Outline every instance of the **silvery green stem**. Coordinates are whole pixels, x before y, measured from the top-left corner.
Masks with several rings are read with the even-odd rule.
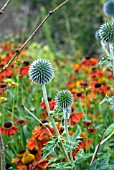
[[[104,42],[101,40],[101,44],[103,49],[108,57],[109,55],[110,57],[110,54],[107,49]]]
[[[70,140],[68,130],[67,120],[67,116],[66,109],[63,109],[64,119],[64,128],[67,138],[68,143],[70,143]],[[74,169],[75,167],[75,166],[72,153],[72,149],[70,149],[70,154],[71,162]]]
[[[114,22],[114,16],[111,17],[112,22]]]
[[[110,56],[112,59],[112,67],[113,77],[114,75],[114,56],[113,47],[112,43],[109,43],[110,55]]]
[[[1,170],[6,170],[5,156],[5,149],[2,137],[1,133],[0,136],[0,154],[1,166]]]
[[[45,84],[42,84],[42,89],[45,102],[48,115],[54,129],[58,138],[59,139],[60,139],[60,135],[55,123],[53,118],[51,117],[50,112],[49,103],[48,102],[46,89]],[[70,160],[66,152],[63,144],[61,140],[60,141],[60,146],[67,161],[70,163]]]

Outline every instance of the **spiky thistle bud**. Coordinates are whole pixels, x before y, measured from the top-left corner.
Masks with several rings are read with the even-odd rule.
[[[58,108],[65,109],[66,109],[72,105],[74,100],[73,101],[73,97],[70,91],[66,90],[62,90],[58,92],[55,98],[55,99],[57,103]]]
[[[111,20],[110,22],[107,22],[102,25],[101,26],[99,30],[99,35],[102,41],[104,42],[113,43],[114,41],[114,24]]]
[[[103,7],[103,10],[105,14],[113,17],[114,15],[114,0],[110,0],[106,2]]]
[[[29,75],[31,80],[36,83],[41,84],[46,84],[51,81],[54,76],[54,73],[53,68],[50,62],[44,59],[37,59],[39,60],[35,60],[31,65],[29,69]]]

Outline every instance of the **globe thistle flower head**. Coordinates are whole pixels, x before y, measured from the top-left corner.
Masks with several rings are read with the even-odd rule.
[[[72,105],[74,100],[73,101],[73,97],[70,91],[66,90],[62,90],[58,92],[55,98],[56,104],[57,102],[57,107],[62,109],[66,109]]]
[[[46,84],[51,81],[54,76],[54,73],[53,68],[50,62],[44,59],[37,59],[39,60],[35,60],[31,65],[29,69],[29,75],[31,80],[36,83],[41,84]]]
[[[114,0],[109,0],[104,4],[103,9],[103,10],[105,14],[110,16],[114,16]]]
[[[111,20],[110,22],[107,22],[102,25],[101,26],[99,30],[99,35],[101,39],[103,42],[112,43],[114,42],[114,24]]]

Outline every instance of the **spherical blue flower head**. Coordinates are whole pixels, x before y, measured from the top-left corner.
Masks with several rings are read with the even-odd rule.
[[[73,101],[73,97],[70,91],[66,90],[62,90],[58,92],[55,98],[55,100],[57,103],[57,107],[61,109],[66,109],[72,105],[74,100]]]
[[[114,0],[109,0],[104,4],[103,9],[103,10],[105,14],[110,16],[114,16]]]
[[[44,59],[37,59],[39,60],[35,60],[31,65],[29,69],[29,75],[31,80],[36,83],[41,84],[46,84],[51,81],[54,76],[54,73],[53,68],[50,62]]]
[[[102,25],[101,26],[99,30],[99,35],[102,41],[105,42],[110,43],[114,43],[114,22],[110,21],[111,22],[107,22]]]

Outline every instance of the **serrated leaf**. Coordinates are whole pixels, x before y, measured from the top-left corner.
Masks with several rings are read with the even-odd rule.
[[[81,133],[81,129],[79,125],[77,125],[77,129],[76,133],[72,136],[70,138],[72,142],[75,142],[77,138],[78,137],[79,137]]]
[[[104,138],[108,137],[113,131],[114,133],[114,123],[112,123],[106,130],[104,134]]]
[[[89,170],[100,170],[98,169],[99,161],[98,160],[95,160],[89,168]]]
[[[110,157],[106,158],[99,164],[99,169],[103,169],[105,166],[105,169],[108,164],[109,158]]]
[[[101,65],[105,63],[106,62],[110,62],[111,60],[112,59],[108,56],[103,57],[101,60],[100,60],[98,65]]]
[[[58,142],[58,138],[57,137],[53,137],[53,139],[47,143],[46,144],[44,148],[42,149],[43,153],[43,155],[40,161],[41,162],[42,161],[53,152],[55,147],[56,147]]]

